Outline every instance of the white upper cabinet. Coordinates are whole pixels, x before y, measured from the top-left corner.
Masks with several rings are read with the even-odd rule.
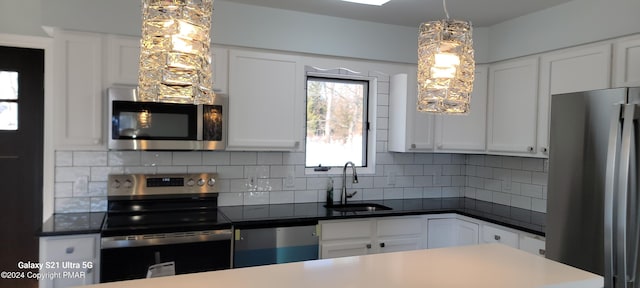
[[[534,156],[536,149],[538,90],[538,57],[529,57],[492,64],[489,69],[489,86],[487,128],[487,150],[492,153],[511,155]]]
[[[228,49],[224,48],[216,47],[212,47],[211,51],[212,57],[213,83],[213,88],[215,93],[228,94]]]
[[[107,38],[108,45],[107,62],[108,77],[107,84],[109,86],[121,84],[128,85],[137,85],[138,81],[140,46],[140,38],[138,37],[113,35],[108,35]]]
[[[539,111],[538,118],[538,130],[537,155],[544,157],[548,157],[549,138],[549,124],[551,99],[551,95],[558,94],[610,88],[611,62],[611,44],[605,43],[603,44],[591,45],[562,50],[542,55],[540,59],[540,87],[538,107]]]
[[[640,35],[635,35],[637,36],[623,38],[614,42],[614,64],[613,85],[616,87],[633,87],[640,86]]]
[[[102,90],[103,72],[103,38],[101,34],[54,29],[53,35],[54,39],[54,93],[55,143],[56,149],[105,149],[103,122],[103,94]]]
[[[388,150],[395,152],[429,152],[433,151],[434,145],[434,114],[418,112],[416,107],[417,101],[417,76],[416,68],[412,68],[410,74],[398,74],[390,77],[389,112]]]
[[[440,115],[435,117],[435,151],[462,152],[484,152],[486,145],[487,92],[488,76],[488,65],[478,65],[475,69],[474,87],[471,98],[470,112],[466,115]]]
[[[303,132],[302,118],[304,90],[303,70],[298,57],[288,55],[237,50],[229,50],[229,119],[228,150],[294,151],[299,150]]]

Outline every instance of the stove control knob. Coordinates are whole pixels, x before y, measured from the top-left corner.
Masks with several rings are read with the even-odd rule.
[[[198,178],[197,185],[199,186],[203,186],[205,184],[205,180],[201,178],[199,180]]]
[[[119,180],[114,180],[112,183],[112,188],[118,189],[119,187],[120,189],[121,184]]]
[[[187,186],[193,186],[195,185],[195,181],[191,178],[187,181],[186,185],[187,183]]]
[[[132,181],[130,180],[125,180],[124,185],[125,188],[131,188],[133,185]]]
[[[208,181],[208,186],[215,186],[213,185],[217,182],[216,181],[214,178],[210,178]]]

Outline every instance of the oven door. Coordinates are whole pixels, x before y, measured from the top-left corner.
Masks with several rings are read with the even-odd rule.
[[[146,278],[150,267],[161,263],[174,262],[175,274],[182,274],[227,269],[231,268],[231,229],[222,230],[146,235],[106,237],[102,237],[100,283],[108,282]]]
[[[110,88],[108,92],[109,96],[109,135],[108,148],[119,150],[196,150],[201,148],[201,144],[198,125],[200,120],[198,110],[201,106],[190,104],[183,104],[148,102],[137,102],[135,88]]]

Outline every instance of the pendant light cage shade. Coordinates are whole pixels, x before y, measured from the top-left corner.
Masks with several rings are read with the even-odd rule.
[[[418,45],[418,81],[417,110],[421,112],[427,112],[441,114],[467,114],[470,108],[471,94],[473,87],[475,63],[472,36],[471,22],[445,19],[438,21],[434,21],[422,23],[419,28]]]
[[[142,0],[142,32],[139,75],[138,96],[141,101],[178,103],[211,104],[214,99],[210,49],[210,32],[213,7],[213,0]]]

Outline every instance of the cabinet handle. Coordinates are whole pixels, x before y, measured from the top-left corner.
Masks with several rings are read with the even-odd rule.
[[[411,149],[416,149],[416,144],[412,144],[410,145]]]
[[[494,235],[494,239],[497,241],[500,241],[501,237],[500,235]]]
[[[367,244],[366,247],[367,249],[371,249],[372,245],[371,244]]]
[[[532,146],[530,146],[527,148],[528,152],[534,152],[535,150],[536,149]]]
[[[541,147],[541,151],[546,154],[547,152],[548,154],[548,148],[547,147],[543,147],[542,149]]]
[[[543,255],[544,256],[546,252],[545,249],[539,249],[538,253],[540,254],[538,255]]]
[[[65,253],[67,254],[71,254],[74,253],[74,249],[75,251],[74,247],[68,247],[65,249]]]
[[[380,247],[383,248],[385,247],[385,243],[383,241],[381,244],[380,242]]]

